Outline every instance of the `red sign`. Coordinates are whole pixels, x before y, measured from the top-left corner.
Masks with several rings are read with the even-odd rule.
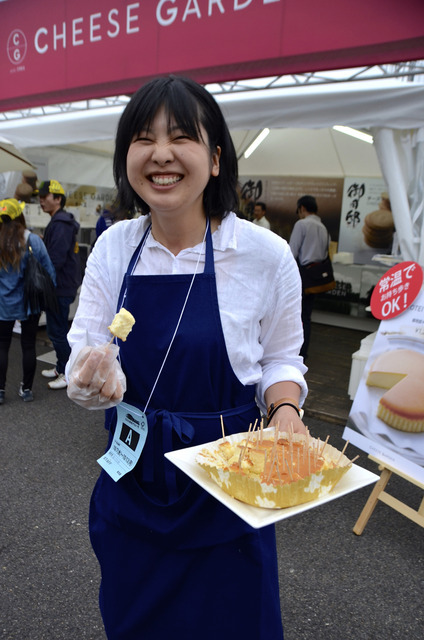
[[[2,30],[2,44],[0,50],[0,111],[59,102],[108,96],[135,91],[147,78],[170,73],[186,74],[204,83],[244,78],[419,59],[424,58],[424,2],[420,0],[384,3],[366,0],[225,0],[51,0],[7,0],[0,3],[0,22]]]
[[[423,282],[423,271],[420,265],[414,262],[404,262],[392,267],[378,282],[373,291],[371,298],[371,311],[374,317],[381,320],[385,320],[396,317],[405,311],[414,301],[421,289]]]

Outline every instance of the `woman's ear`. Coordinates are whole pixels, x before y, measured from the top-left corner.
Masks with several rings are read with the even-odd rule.
[[[217,146],[215,151],[212,155],[212,160],[211,175],[215,177],[219,176],[220,167],[220,163],[221,147]]]

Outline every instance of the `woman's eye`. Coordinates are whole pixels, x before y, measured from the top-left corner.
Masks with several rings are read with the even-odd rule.
[[[193,140],[193,137],[190,135],[185,131],[177,127],[176,127],[168,133],[171,139],[176,140]]]
[[[139,142],[151,142],[152,138],[151,134],[147,131],[140,131],[140,132],[134,135],[132,141],[132,143]]]

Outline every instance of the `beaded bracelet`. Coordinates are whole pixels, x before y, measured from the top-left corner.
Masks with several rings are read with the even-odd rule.
[[[294,404],[290,402],[282,402],[279,404],[271,404],[269,408],[267,413],[267,417],[268,421],[270,421],[278,409],[284,406],[289,406],[293,408],[297,413],[300,418],[300,411],[298,407]]]

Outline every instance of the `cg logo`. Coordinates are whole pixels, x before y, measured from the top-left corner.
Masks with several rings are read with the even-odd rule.
[[[23,32],[18,29],[14,29],[10,34],[7,43],[7,51],[8,57],[11,63],[17,65],[22,63],[26,55],[27,51],[27,41],[25,36]]]

